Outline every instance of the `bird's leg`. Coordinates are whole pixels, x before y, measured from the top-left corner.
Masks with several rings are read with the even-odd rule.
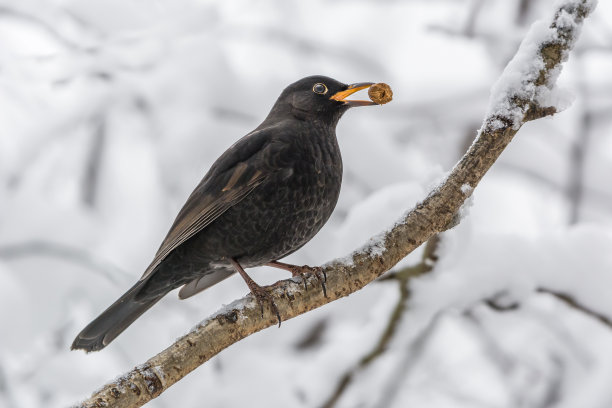
[[[315,276],[321,284],[325,298],[327,296],[325,283],[327,278],[323,268],[319,267],[311,267],[307,265],[299,266],[276,261],[271,261],[265,265],[285,270],[291,272],[293,277],[299,276],[304,280],[305,289],[307,289],[306,281],[305,277],[305,273],[311,273],[315,275]]]
[[[261,308],[262,319],[264,312],[264,307],[263,305],[264,301],[270,302],[271,308],[276,315],[278,322],[279,328],[281,324],[280,315],[278,309],[271,296],[265,289],[260,286],[249,276],[238,262],[234,259],[230,259],[230,261],[235,270],[239,273],[249,288],[254,297],[255,297]]]
[[[288,264],[276,261],[272,261],[264,265],[290,271],[293,277],[301,277],[304,283],[305,289],[307,291],[307,283],[306,278],[304,274],[304,267]]]

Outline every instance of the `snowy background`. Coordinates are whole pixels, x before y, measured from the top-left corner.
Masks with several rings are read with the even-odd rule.
[[[101,353],[69,352],[74,336],[133,283],[149,263],[179,208],[216,157],[237,139],[258,125],[285,85],[307,75],[324,74],[346,82],[387,82],[394,88],[394,101],[387,106],[355,109],[344,115],[337,132],[345,164],[343,191],[332,219],[315,239],[287,261],[317,265],[354,250],[410,208],[449,170],[473,139],[487,109],[489,91],[534,19],[551,17],[551,0],[330,1],[62,0],[2,0],[0,8],[0,407],[62,407],[77,402],[111,379],[154,355],[215,310],[249,291],[236,276],[185,302],[170,294]],[[568,111],[525,125],[475,192],[468,218],[442,238],[434,271],[410,283],[411,297],[385,353],[354,375],[334,407],[527,408],[537,407],[606,408],[612,405],[612,326],[606,317],[612,314],[612,5],[604,0],[589,20],[559,82],[576,97]],[[150,403],[149,407],[323,406],[334,393],[342,376],[355,368],[380,339],[401,293],[397,281],[375,282],[358,293],[249,338],[229,348]],[[260,267],[251,274],[262,285],[288,276],[281,271]],[[415,252],[402,265],[418,263],[420,255]],[[548,293],[568,294],[570,302]]]

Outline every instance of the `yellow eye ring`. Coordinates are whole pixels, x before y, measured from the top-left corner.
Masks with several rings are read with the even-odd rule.
[[[321,83],[316,83],[313,87],[312,89],[314,93],[321,94],[325,94],[329,91],[328,90],[325,84]]]

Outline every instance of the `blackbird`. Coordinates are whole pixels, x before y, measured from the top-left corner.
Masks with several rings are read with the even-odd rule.
[[[257,128],[236,142],[219,157],[192,193],[179,213],[151,263],[137,283],[78,334],[70,348],[96,351],[105,347],[139,317],[170,291],[182,286],[178,296],[183,300],[238,272],[243,278],[263,309],[263,301],[269,301],[280,323],[278,312],[269,294],[245,273],[244,268],[266,265],[285,269],[298,276],[308,268],[277,262],[304,245],[322,228],[332,213],[339,195],[342,177],[342,162],[335,131],[339,118],[351,107],[377,104],[371,101],[345,100],[355,92],[370,87],[374,83],[359,83],[347,85],[325,76],[310,76],[291,84],[283,91],[266,118]]]

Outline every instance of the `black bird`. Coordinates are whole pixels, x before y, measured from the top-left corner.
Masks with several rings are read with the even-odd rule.
[[[96,351],[105,347],[140,316],[170,291],[182,286],[178,296],[183,300],[219,282],[238,271],[262,307],[264,299],[270,301],[273,309],[278,314],[269,294],[249,277],[243,269],[267,264],[299,274],[303,267],[281,263],[277,261],[302,247],[322,228],[332,213],[339,195],[342,177],[342,162],[335,131],[339,118],[352,106],[375,105],[370,101],[345,100],[354,92],[371,87],[372,82],[347,85],[325,76],[310,76],[291,84],[283,91],[266,118],[257,128],[239,140],[218,158],[183,206],[150,265],[136,284],[78,334],[70,348]]]

